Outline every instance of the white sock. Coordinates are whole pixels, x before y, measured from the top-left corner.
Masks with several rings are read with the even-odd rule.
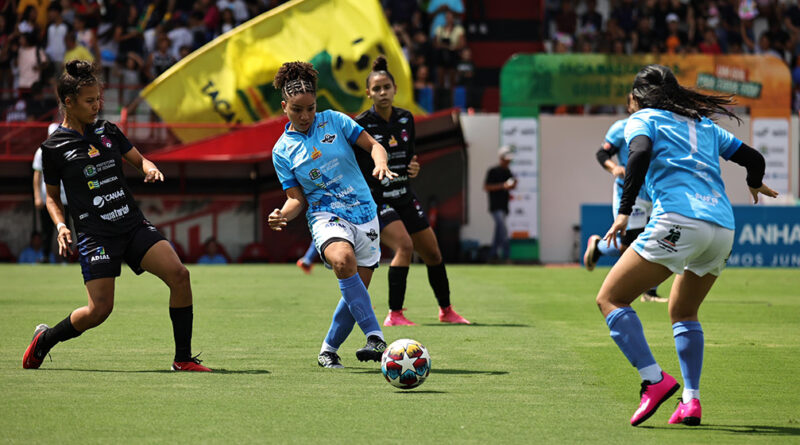
[[[700,399],[700,393],[699,389],[691,389],[685,388],[683,389],[682,398],[682,402],[685,404],[690,403],[688,402],[692,399]]]
[[[320,352],[320,354],[323,352],[329,352],[336,353],[338,349],[339,348],[335,348],[325,342],[323,342]]]
[[[383,340],[385,341],[383,334],[381,330],[376,330],[378,331],[371,331],[367,333],[366,334],[367,339],[370,336],[377,336]]]
[[[652,383],[659,383],[662,379],[662,370],[656,362],[655,364],[647,366],[638,370],[643,381],[646,380]]]

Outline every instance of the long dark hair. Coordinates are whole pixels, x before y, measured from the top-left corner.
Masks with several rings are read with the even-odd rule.
[[[741,123],[741,119],[724,106],[734,104],[733,96],[706,95],[680,85],[670,69],[662,65],[652,64],[641,69],[633,82],[632,94],[641,108],[653,108],[666,110],[697,120],[703,117],[711,117],[716,114],[725,115],[734,119]]]
[[[95,85],[100,83],[95,70],[95,66],[89,61],[76,59],[66,63],[64,70],[58,78],[57,87],[57,93],[59,101],[62,105],[65,104],[65,99],[69,96],[77,95],[81,87]]]
[[[316,94],[318,72],[314,68],[312,64],[305,62],[296,61],[284,63],[279,69],[274,78],[273,85],[276,89],[280,90],[285,101],[290,97],[304,93],[309,93]]]
[[[391,80],[393,85],[395,84],[395,80],[393,76],[388,69],[388,62],[385,56],[381,55],[375,59],[373,63],[372,70],[366,79],[366,86],[369,90],[371,78],[378,75],[385,75]]]

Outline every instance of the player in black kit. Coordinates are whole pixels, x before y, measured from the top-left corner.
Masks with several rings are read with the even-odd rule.
[[[384,326],[415,325],[403,315],[407,277],[413,252],[417,251],[427,266],[429,282],[440,306],[439,321],[448,323],[471,324],[457,313],[450,304],[450,290],[446,271],[436,237],[420,204],[410,186],[409,179],[417,176],[420,168],[414,150],[415,131],[413,115],[409,111],[392,106],[396,90],[394,78],[388,70],[387,61],[382,55],[374,61],[373,68],[366,81],[367,95],[375,103],[373,107],[354,119],[386,149],[389,157],[389,168],[398,174],[396,179],[379,181],[372,176],[374,165],[368,154],[364,155],[363,150],[355,150],[357,160],[378,207],[381,243],[395,251],[388,273],[390,310],[384,322]]]
[[[122,163],[123,159],[143,173],[146,184],[164,180],[164,176],[154,164],[142,156],[115,124],[96,119],[100,106],[100,85],[91,63],[81,60],[67,62],[64,72],[58,78],[57,94],[65,116],[63,122],[43,144],[43,170],[47,193],[46,206],[58,230],[59,255],[71,254],[72,232],[64,225],[65,217],[59,194],[62,180],[70,204],[69,208],[77,234],[77,244],[82,272],[88,295],[88,305],[77,309],[52,328],[44,324],[37,325],[33,338],[23,357],[23,369],[39,368],[44,358],[56,343],[79,336],[85,331],[101,324],[113,310],[115,278],[120,275],[122,260],[137,274],[147,271],[161,278],[170,288],[169,308],[176,348],[172,369],[176,371],[212,371],[191,355],[192,313],[192,296],[188,270],[184,267],[171,245],[143,215],[134,200],[124,178]]]

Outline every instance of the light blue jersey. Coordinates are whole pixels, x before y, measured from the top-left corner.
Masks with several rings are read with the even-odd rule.
[[[311,222],[311,214],[318,212],[328,212],[354,224],[365,224],[376,217],[376,206],[356,160],[352,145],[364,129],[352,119],[344,114],[330,110],[317,113],[307,135],[303,133],[289,130],[289,123],[273,149],[272,155],[274,167],[284,190],[297,186],[301,187],[308,203],[306,215]]]
[[[644,109],[632,114],[625,127],[625,139],[628,144],[637,136],[644,135],[652,141],[653,146],[651,159],[644,185],[653,200],[653,217],[666,213],[676,213],[690,218],[708,221],[729,229],[734,230],[733,212],[720,173],[719,156],[727,160],[738,150],[742,142],[707,118],[697,121],[668,111],[656,109]]]
[[[629,154],[629,148],[624,135],[625,126],[628,119],[626,118],[615,122],[608,130],[604,140],[613,146],[618,148],[617,157],[618,159],[617,164],[623,167],[627,166]],[[621,199],[622,193],[622,187],[624,184],[624,178],[616,177],[615,181],[617,185],[617,200]],[[638,198],[649,202],[651,199],[647,192],[646,187],[641,187]],[[620,202],[615,202],[617,208]]]

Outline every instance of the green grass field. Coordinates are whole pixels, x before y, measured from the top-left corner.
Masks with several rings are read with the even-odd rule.
[[[607,271],[513,266],[449,266],[454,306],[475,326],[440,325],[424,267],[411,267],[405,314],[419,326],[383,328],[388,340],[411,337],[427,345],[432,357],[432,373],[423,386],[411,391],[396,390],[382,379],[378,364],[357,362],[353,353],[365,340],[357,328],[340,350],[346,370],[319,369],[315,359],[340,293],[332,273],[318,266],[309,278],[290,265],[191,266],[195,303],[193,348],[216,372],[209,374],[169,373],[173,350],[167,288],[153,276],[136,277],[126,269],[118,281],[115,311],[103,325],[55,348],[40,370],[22,370],[20,361],[37,323],[55,324],[86,299],[78,267],[0,265],[0,442],[127,443],[303,443],[325,441],[337,443],[743,443],[800,443],[800,270],[727,269],[700,310],[707,343],[702,387],[703,425],[694,428],[666,424],[675,404],[671,400],[638,429],[627,424],[638,403],[639,376],[615,346],[593,299]],[[634,302],[657,361],[682,383],[665,304]],[[373,304],[381,321],[386,312],[386,268],[380,268],[372,283]]]

